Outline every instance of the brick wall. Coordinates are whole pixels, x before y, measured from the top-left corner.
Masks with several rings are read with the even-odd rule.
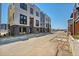
[[[79,34],[79,21],[75,23],[75,34]]]

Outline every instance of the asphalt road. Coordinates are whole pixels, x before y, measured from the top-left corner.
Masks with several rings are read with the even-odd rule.
[[[7,56],[5,55],[12,56],[69,56],[73,54],[69,51],[69,48],[68,37],[67,37],[65,32],[63,31],[59,31],[57,32],[53,33],[55,34],[50,34],[43,36],[31,38],[28,40],[16,42],[4,45],[0,45],[0,55],[4,56],[3,55]]]

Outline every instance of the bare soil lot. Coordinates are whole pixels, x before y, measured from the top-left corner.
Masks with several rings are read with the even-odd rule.
[[[56,55],[62,55],[62,54],[65,55],[65,54],[63,54],[63,52],[62,49],[60,49],[61,47],[58,47],[58,46],[62,46],[62,44],[59,45],[59,43],[62,43],[59,41],[55,39],[56,36],[59,36],[58,38],[61,39],[60,37],[63,35],[66,36],[63,34],[63,32],[61,33],[61,32],[58,32],[54,34],[49,34],[44,36],[41,36],[41,37],[30,38],[32,39],[26,40],[26,41],[19,41],[20,42],[10,43],[10,44],[6,44],[6,45],[0,45],[0,55],[2,55],[2,56],[56,56]],[[64,51],[64,53],[67,52],[68,54],[66,54],[66,55],[71,55],[67,51]],[[62,34],[62,35],[59,34]],[[57,51],[59,51],[57,52]],[[60,36],[59,35],[60,35]],[[62,47],[63,48],[63,47]],[[59,49],[59,50],[58,50]],[[62,52],[62,53],[61,52]]]

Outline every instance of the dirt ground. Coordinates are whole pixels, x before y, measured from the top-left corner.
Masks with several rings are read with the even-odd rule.
[[[63,55],[61,54],[62,50],[60,49],[60,47],[58,47],[59,41],[55,40],[55,38],[54,37],[58,36],[60,33],[56,33],[56,34],[49,34],[50,35],[42,36],[42,37],[31,38],[31,39],[25,41],[15,42],[15,43],[10,43],[10,44],[2,45],[0,46],[0,55],[2,55],[2,56],[7,56],[8,55],[8,56],[56,56],[58,54],[58,55]],[[70,55],[70,54],[67,54],[67,55]],[[59,46],[61,46],[60,44]],[[61,33],[62,34],[62,33]],[[61,36],[62,36],[62,35]],[[60,39],[60,38],[59,38]],[[58,49],[59,49],[59,50]],[[58,52],[57,52],[58,51]],[[65,52],[65,51],[64,51]],[[65,55],[65,54],[64,55]]]

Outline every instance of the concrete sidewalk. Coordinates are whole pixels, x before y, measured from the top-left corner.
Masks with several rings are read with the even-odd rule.
[[[72,55],[76,56],[79,56],[79,41],[75,40],[73,42],[74,46],[73,44],[74,52],[73,50],[74,54]]]
[[[78,39],[74,39],[70,34],[69,39],[69,41],[71,49],[70,49],[74,57],[75,56],[79,56],[79,40]]]

